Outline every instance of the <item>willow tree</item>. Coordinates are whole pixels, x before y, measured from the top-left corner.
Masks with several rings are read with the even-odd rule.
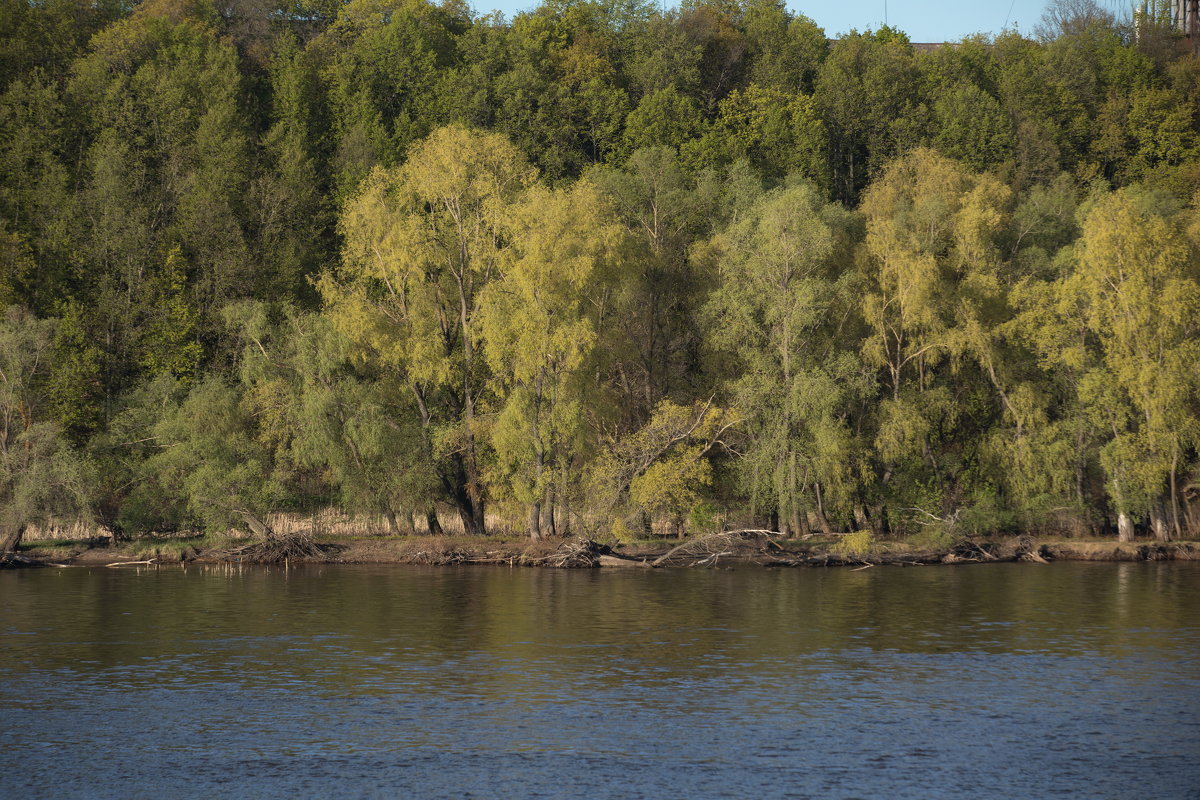
[[[970,410],[970,392],[982,389],[976,382],[951,386],[950,358],[965,351],[980,361],[985,378],[1002,397],[1008,384],[999,371],[991,327],[999,321],[993,309],[1005,277],[1000,268],[997,240],[1004,230],[1010,191],[992,177],[973,175],[957,163],[923,147],[892,164],[864,196],[862,209],[867,219],[868,289],[861,306],[869,330],[861,348],[866,362],[880,369],[887,397],[881,399],[876,444],[885,483],[901,469],[910,472],[904,484],[936,486],[936,496],[909,497],[911,506],[925,501],[942,506],[949,502],[956,468],[938,456],[942,446],[963,446],[962,415]]]
[[[624,169],[598,168],[589,174],[606,193],[637,243],[629,273],[621,289],[624,314],[619,332],[626,340],[627,363],[617,370],[617,382],[625,397],[626,415],[630,426],[643,424],[661,398],[692,390],[695,379],[694,351],[698,335],[696,310],[702,302],[706,284],[688,259],[688,246],[707,231],[720,212],[719,184],[707,173],[694,180],[683,170],[675,153],[668,147],[652,147],[635,150]]]
[[[339,223],[345,240],[342,268],[323,278],[319,285],[335,325],[359,347],[362,357],[393,373],[412,393],[429,446],[439,461],[439,480],[456,506],[467,532],[483,534],[485,527],[480,421],[477,417],[490,380],[479,344],[482,336],[481,300],[483,288],[499,275],[508,211],[535,179],[535,171],[505,137],[449,125],[416,145],[404,167],[388,170],[376,168],[344,211]]]
[[[151,431],[161,449],[143,464],[143,475],[163,488],[167,497],[208,530],[217,531],[243,527],[267,542],[278,537],[269,522],[269,514],[278,509],[287,493],[287,465],[278,458],[262,424],[263,420],[242,389],[214,376],[197,383],[179,404],[167,410]]]
[[[834,297],[832,275],[834,234],[822,215],[822,204],[808,184],[793,184],[766,194],[743,216],[711,241],[719,267],[720,283],[706,310],[711,322],[710,342],[735,360],[730,390],[747,422],[745,430],[750,441],[744,464],[752,497],[760,506],[764,498],[783,530],[795,534],[808,531],[810,512],[825,526],[821,484],[842,483],[845,457],[826,458],[831,450],[845,456],[848,434],[836,412],[840,390],[836,378],[838,358],[822,359],[829,352],[818,330],[824,325]]]
[[[565,506],[588,449],[586,419],[599,394],[597,360],[605,351],[604,343],[619,325],[612,293],[623,277],[625,231],[611,206],[593,184],[581,181],[568,190],[535,189],[514,209],[508,228],[512,241],[501,266],[502,276],[485,289],[483,329],[485,346],[502,404],[492,435],[501,474],[515,497],[529,506],[529,532],[534,539],[542,537],[542,509],[547,510],[550,534],[558,533],[555,505]]]
[[[244,344],[240,359],[242,381],[266,439],[293,468],[321,478],[321,487],[334,490],[346,512],[382,515],[391,533],[399,533],[398,514],[408,516],[410,530],[414,512],[425,516],[432,534],[440,531],[433,507],[436,481],[412,397],[388,375],[352,364],[350,343],[325,316],[286,308],[278,314],[262,303],[245,302],[226,309],[234,336]]]
[[[1200,363],[1200,270],[1183,229],[1184,216],[1162,207],[1161,199],[1141,189],[1128,188],[1100,199],[1086,216],[1077,250],[1077,271],[1073,279],[1088,328],[1099,345],[1102,371],[1094,374],[1090,383],[1092,404],[1106,417],[1112,437],[1100,452],[1122,541],[1133,538],[1132,516],[1145,514],[1157,539],[1166,540],[1182,532],[1179,477],[1187,453],[1200,440],[1200,420],[1196,416],[1197,380],[1195,365]]]
[[[88,506],[86,466],[70,447],[57,426],[48,420],[49,398],[45,390],[55,326],[53,321],[36,319],[23,309],[13,306],[5,310],[0,320],[0,558],[17,549],[29,524],[42,521],[55,512],[86,512]]]

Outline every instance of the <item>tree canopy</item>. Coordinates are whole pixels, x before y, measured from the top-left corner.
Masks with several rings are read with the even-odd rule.
[[[553,0],[512,17],[477,14],[458,0],[383,0],[215,5],[207,0],[104,2],[2,0],[0,17],[0,550],[13,549],[28,525],[80,513],[121,532],[235,526],[271,535],[271,513],[337,507],[393,530],[522,531],[530,535],[682,533],[735,524],[803,533],[870,529],[875,536],[1033,529],[1165,538],[1200,536],[1200,60],[1158,14],[1128,26],[1092,2],[1055,2],[1033,39],[1013,31],[917,49],[899,29],[853,31],[836,40],[778,0],[692,1],[680,5]]]

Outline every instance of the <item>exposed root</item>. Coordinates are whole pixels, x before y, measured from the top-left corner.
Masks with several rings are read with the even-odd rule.
[[[408,555],[406,559],[407,563],[422,565],[444,566],[467,563],[472,560],[472,556],[469,552],[453,548],[434,548],[427,550],[419,550]]]
[[[610,548],[587,538],[581,537],[565,541],[555,552],[541,558],[530,560],[531,564],[561,568],[594,568],[600,565],[600,556],[612,554]]]
[[[22,556],[14,552],[9,552],[5,553],[0,553],[0,569],[12,569],[43,566],[42,562]]]
[[[1045,564],[1049,563],[1044,556],[1042,547],[1034,540],[1026,536],[1022,536],[1018,541],[1017,552],[1017,560],[1022,561]]]
[[[300,561],[315,558],[326,562],[338,560],[330,555],[337,546],[317,544],[308,532],[295,532],[283,535],[277,535],[232,549],[215,551],[210,554],[215,560],[262,564],[282,563],[294,560]]]
[[[980,544],[968,539],[962,539],[954,544],[950,551],[943,556],[942,563],[963,563],[997,561],[997,556],[991,551],[996,547],[990,543]]]

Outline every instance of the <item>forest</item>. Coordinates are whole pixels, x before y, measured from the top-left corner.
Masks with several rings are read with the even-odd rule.
[[[164,531],[237,529],[270,536],[272,515],[332,508],[377,521],[380,532],[606,536],[693,535],[733,526],[930,538],[1027,531],[1167,540],[1200,536],[1200,61],[1160,7],[1121,21],[1091,2],[1056,0],[1037,30],[916,48],[899,29],[829,33],[777,0],[688,0],[671,10],[642,0],[552,0],[512,18],[477,14],[460,0],[0,0],[0,552],[14,549],[30,526],[80,519],[123,538]]]

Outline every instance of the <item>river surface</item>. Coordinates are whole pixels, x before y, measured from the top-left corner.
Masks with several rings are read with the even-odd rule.
[[[1033,798],[1200,798],[1200,563],[1138,563],[783,570],[568,571],[479,567],[338,566],[283,569],[190,568],[46,569],[0,572],[0,798],[339,797],[424,798]]]

